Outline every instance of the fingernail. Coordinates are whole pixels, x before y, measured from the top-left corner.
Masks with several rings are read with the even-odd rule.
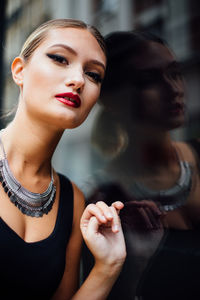
[[[109,218],[113,218],[112,214],[111,213],[107,213],[106,216]]]
[[[106,220],[107,219],[103,216],[101,216],[101,220],[105,222]]]
[[[113,228],[113,229],[115,232],[119,231],[119,226],[118,225],[114,225]]]

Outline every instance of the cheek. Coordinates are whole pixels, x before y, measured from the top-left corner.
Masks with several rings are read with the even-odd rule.
[[[32,94],[37,93],[39,93],[47,91],[47,87],[50,88],[57,77],[57,74],[55,77],[55,72],[52,72],[52,69],[48,68],[46,64],[31,64],[27,70],[26,70],[24,78],[25,78],[24,83],[24,88],[26,89],[30,89]]]
[[[99,87],[95,87],[91,86],[91,87],[87,89],[87,92],[85,89],[85,96],[84,98],[86,99],[85,102],[89,111],[92,109],[92,108],[96,103],[99,97],[100,93],[100,89]]]
[[[81,119],[81,123],[85,120],[94,106],[97,102],[98,98],[100,94],[100,89],[98,88],[99,89],[94,88],[96,89],[90,89],[90,91],[85,89],[84,94],[84,105],[82,106],[82,110],[81,115],[82,115]]]
[[[154,87],[156,88],[151,88],[144,90],[141,94],[142,97],[147,100],[149,99],[149,101],[152,101],[153,99],[157,100],[161,98],[162,92],[160,88],[158,88]]]
[[[162,105],[162,101],[163,95],[160,89],[152,88],[154,89],[149,89],[142,92],[141,95],[141,101],[144,107],[145,110],[145,108],[150,109],[155,109],[161,106]]]
[[[185,84],[183,80],[181,79],[180,78],[177,82],[178,87],[180,92],[184,93],[185,88]]]

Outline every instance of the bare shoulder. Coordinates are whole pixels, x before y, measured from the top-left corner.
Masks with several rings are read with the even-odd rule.
[[[82,191],[77,187],[75,183],[71,182],[73,188],[74,200],[73,224],[71,234],[66,250],[66,262],[64,274],[61,283],[52,300],[63,299],[71,299],[77,290],[78,289],[79,279],[80,274],[79,273],[82,244],[82,237],[80,229],[80,219],[82,215],[85,205],[84,197]]]
[[[175,142],[173,143],[176,148],[179,152],[181,156],[182,159],[189,162],[189,163],[193,163],[191,164],[195,165],[197,164],[197,154],[196,154],[194,149],[193,148],[189,143],[185,142]]]
[[[71,182],[73,187],[74,197],[74,221],[80,220],[80,218],[84,210],[85,206],[85,201],[83,192],[80,190],[74,182]]]

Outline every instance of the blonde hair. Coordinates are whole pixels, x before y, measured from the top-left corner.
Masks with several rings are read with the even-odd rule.
[[[106,49],[104,39],[100,32],[93,26],[85,23],[83,21],[71,19],[53,19],[42,24],[35,30],[32,32],[25,42],[21,50],[20,55],[22,57],[27,61],[28,61],[35,50],[43,41],[46,37],[48,32],[53,29],[60,28],[76,28],[88,30],[95,38],[99,44],[105,55],[106,55]]]
[[[125,151],[128,145],[129,140],[128,138],[128,134],[122,124],[117,121],[112,111],[106,109],[102,107],[96,118],[94,123],[91,136],[91,143],[96,150],[105,158],[111,159],[115,158],[121,154]]]

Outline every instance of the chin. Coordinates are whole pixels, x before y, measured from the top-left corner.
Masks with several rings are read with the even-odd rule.
[[[82,121],[83,120],[71,119],[69,120],[66,121],[66,120],[62,122],[62,125],[63,129],[74,129],[78,127],[83,124],[83,123],[85,119]]]
[[[77,127],[81,125],[83,121],[82,119],[83,119],[80,115],[80,114],[72,112],[68,111],[70,112],[59,112],[56,114],[56,118],[53,120],[56,122],[57,126],[62,128],[63,129],[72,129]]]
[[[183,127],[185,124],[185,120],[175,120],[177,121],[170,122],[164,125],[167,130],[172,130]]]
[[[149,120],[145,122],[147,126],[155,128],[155,130],[157,129],[161,129],[165,131],[168,131],[179,128],[185,125],[185,118],[183,117],[179,117],[181,118],[166,119],[166,118],[154,120]]]

